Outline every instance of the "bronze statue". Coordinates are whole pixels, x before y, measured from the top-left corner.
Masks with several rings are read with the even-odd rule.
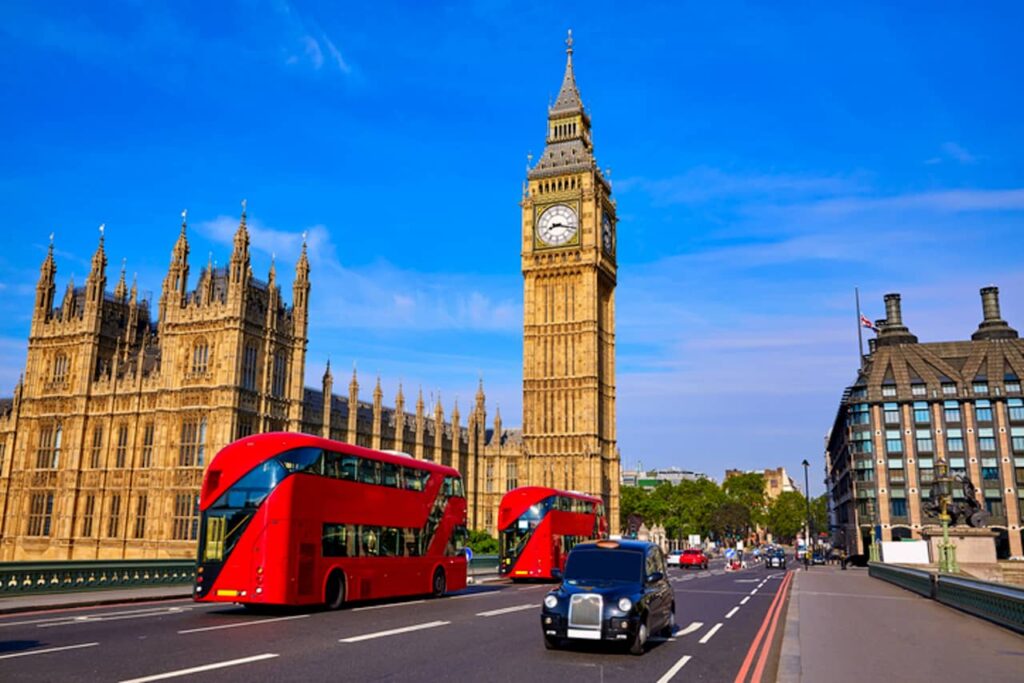
[[[946,505],[946,512],[950,518],[950,524],[954,526],[963,523],[975,528],[981,528],[987,525],[990,515],[977,500],[975,487],[968,476],[957,474],[953,479],[961,482],[964,499],[960,501],[949,500]],[[939,517],[942,513],[942,482],[936,481],[931,484],[931,496],[929,502],[924,506],[925,510],[929,515]]]

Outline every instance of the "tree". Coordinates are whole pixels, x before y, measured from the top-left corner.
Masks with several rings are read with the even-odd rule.
[[[499,547],[497,539],[490,536],[485,530],[470,530],[467,545],[472,549],[475,554],[495,554],[499,552]]]
[[[732,501],[740,504],[746,508],[752,525],[759,525],[764,521],[766,502],[765,483],[763,473],[751,472],[729,477],[724,481],[722,489],[728,498]]]
[[[773,501],[767,512],[767,528],[777,540],[791,541],[803,528],[806,520],[806,504],[804,496],[798,491],[784,491]]]
[[[711,529],[726,539],[742,539],[746,537],[751,526],[751,520],[750,513],[746,506],[735,501],[726,501],[715,510],[711,518]]]
[[[829,524],[827,494],[824,494],[811,500],[811,516],[814,532],[819,535],[823,533],[829,534]]]

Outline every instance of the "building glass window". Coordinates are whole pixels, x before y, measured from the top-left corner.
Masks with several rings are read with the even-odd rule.
[[[140,495],[137,499],[134,530],[133,537],[136,539],[145,539],[145,534],[147,503],[147,495]]]
[[[989,390],[987,382],[979,381],[975,381],[972,385],[972,392],[977,395],[987,395]]]
[[[886,398],[895,397],[897,392],[896,385],[894,384],[887,384],[882,386],[882,396]]]
[[[955,383],[942,383],[942,393],[947,396],[956,395],[957,391]]]
[[[861,399],[866,398],[867,394],[867,390],[865,386],[854,387],[851,393],[851,398],[856,399]]]
[[[62,426],[59,424],[51,424],[43,428],[39,435],[39,443],[37,451],[36,465],[36,469],[55,469],[59,466],[60,452],[62,444]]]
[[[198,527],[199,519],[198,514],[199,496],[189,493],[175,495],[175,504],[173,520],[173,540],[196,540],[198,535]]]
[[[895,497],[890,500],[891,506],[891,513],[893,517],[898,517],[902,518],[907,516],[907,502],[905,498],[895,498]]]
[[[115,467],[120,468],[124,468],[126,464],[127,458],[128,432],[128,428],[126,424],[120,424],[118,430],[117,445],[115,453]]]
[[[119,536],[120,524],[120,508],[121,496],[115,493],[111,498],[109,510],[110,512],[108,520],[107,533],[107,538],[116,538]]]
[[[916,447],[918,453],[931,453],[934,449],[933,441],[931,431],[927,429],[921,430],[917,430],[915,435],[916,439]]]
[[[962,429],[956,428],[958,429],[947,429],[946,435],[947,441],[947,450],[953,452],[962,452],[964,449],[964,445],[962,435]]]
[[[55,383],[64,383],[67,379],[69,364],[68,356],[63,353],[58,353],[55,358],[53,368],[52,381]]]
[[[897,403],[884,403],[884,420],[885,424],[900,424],[899,407]]]
[[[992,412],[990,400],[979,400],[975,402],[976,421],[981,422],[992,422]]]
[[[243,388],[250,390],[256,390],[257,384],[258,352],[257,347],[254,343],[250,343],[245,346],[243,358],[243,371],[242,380]]]
[[[961,416],[959,403],[956,401],[944,401],[944,419],[946,423],[957,423],[961,422]]]
[[[993,517],[1001,517],[1005,515],[1005,509],[1003,501],[998,491],[995,491],[993,497],[989,497],[989,491],[986,491],[985,502],[986,509]]]
[[[962,476],[966,474],[966,460],[962,457],[951,457],[949,460],[949,465],[950,473],[954,475],[958,474]],[[953,490],[957,490],[955,486]]]
[[[194,374],[204,374],[208,372],[209,350],[209,345],[204,339],[196,342],[193,348],[193,352],[191,372]]]
[[[914,402],[913,406],[914,422],[920,424],[925,424],[930,423],[930,410],[927,402],[920,401],[918,402]]]
[[[983,457],[981,460],[981,474],[983,480],[994,480],[998,481],[999,477],[998,466],[998,460],[994,457]]]
[[[206,417],[187,418],[182,423],[178,465],[184,467],[203,466],[206,428]]]
[[[274,356],[273,369],[272,395],[276,397],[283,397],[285,394],[287,363],[284,351],[277,351]]]
[[[88,494],[85,498],[83,509],[81,527],[81,536],[87,538],[93,537],[93,523],[95,512],[95,494]]]
[[[50,537],[54,495],[52,491],[31,493],[28,520],[27,536],[38,537]]]
[[[1007,400],[1007,404],[1009,411],[1009,419],[1014,422],[1019,421],[1024,421],[1024,399],[1011,398]]]
[[[506,490],[510,491],[518,487],[517,474],[517,464],[513,461],[507,462],[506,471],[506,477],[507,485]]]
[[[94,470],[100,468],[101,463],[103,436],[103,427],[101,423],[94,426],[92,437],[90,465]]]
[[[1011,448],[1015,454],[1024,454],[1024,427],[1011,427],[1010,431],[1011,439]]]
[[[917,397],[922,397],[926,396],[926,385],[922,383],[914,383],[911,387],[912,396]]]
[[[1006,381],[1005,388],[1007,393],[1021,393],[1021,383],[1015,380],[1013,381]]]
[[[4,461],[5,457],[6,443],[5,441],[0,441],[0,474],[2,474]]]
[[[886,449],[888,453],[902,453],[903,447],[900,430],[886,430],[885,434],[886,438]]]
[[[996,449],[996,445],[993,428],[989,427],[987,428],[980,428],[977,430],[978,436],[978,442],[979,450],[983,452],[994,452]]]
[[[850,416],[850,425],[866,425],[870,423],[870,415],[869,404],[863,403],[852,404]]]
[[[154,422],[150,421],[145,424],[143,434],[143,444],[141,461],[140,466],[143,468],[148,468],[152,466],[154,442],[154,437],[155,427]]]
[[[854,453],[873,453],[873,445],[870,432],[864,431],[860,431],[858,432],[854,432],[852,444]]]

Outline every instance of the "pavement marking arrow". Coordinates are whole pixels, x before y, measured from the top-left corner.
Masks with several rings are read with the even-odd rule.
[[[703,622],[697,622],[695,621],[685,628],[678,631],[674,634],[675,637],[679,637],[683,636],[688,635],[697,631],[703,626]]]

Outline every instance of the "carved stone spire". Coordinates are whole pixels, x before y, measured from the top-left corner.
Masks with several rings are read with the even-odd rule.
[[[104,240],[105,224],[101,224],[99,228],[100,235],[97,248],[92,258],[90,273],[86,280],[86,291],[87,303],[98,305],[102,300],[105,288],[106,280],[105,270],[107,265],[107,260],[104,247]]]
[[[573,57],[573,41],[571,28],[569,29],[566,41],[567,60],[562,85],[553,105],[550,109],[551,114],[583,113],[583,106],[574,77],[572,55]]]
[[[119,279],[115,287],[114,294],[115,297],[118,301],[123,303],[127,298],[126,269],[126,259],[122,259],[122,266]]]
[[[53,232],[51,234],[47,254],[40,268],[40,275],[37,285],[36,292],[35,315],[45,319],[51,315],[55,296],[55,280],[57,269],[54,258]]]
[[[249,248],[250,242],[246,219],[245,199],[242,203],[242,212],[240,222],[233,239],[233,250],[229,265],[230,285],[244,285],[249,271],[250,259]]]

